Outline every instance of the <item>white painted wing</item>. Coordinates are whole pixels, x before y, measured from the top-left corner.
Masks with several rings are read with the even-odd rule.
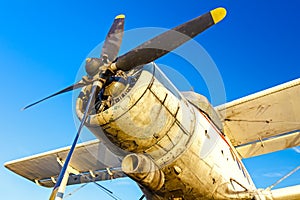
[[[255,156],[300,145],[300,78],[269,89],[245,97],[222,105],[215,108],[220,114],[223,124],[225,133],[241,155],[244,158]]]
[[[98,140],[94,140],[88,142],[82,143],[77,146],[71,160],[70,166],[80,173],[78,174],[70,174],[68,185],[89,182],[93,181],[108,180],[112,178],[117,178],[126,176],[120,170],[121,163],[120,159],[111,152]],[[56,159],[64,160],[68,153],[70,147],[66,147],[55,150],[31,156],[5,163],[5,167],[21,176],[34,182],[39,185],[47,187],[53,187],[55,179],[56,179],[61,169],[61,166]],[[105,168],[111,169],[109,171]]]

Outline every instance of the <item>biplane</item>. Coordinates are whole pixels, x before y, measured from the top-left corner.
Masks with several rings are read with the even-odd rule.
[[[300,185],[273,190],[274,185],[264,189],[257,188],[241,159],[270,153],[300,145],[300,123],[283,123],[287,122],[300,122],[300,79],[295,80],[216,107],[213,107],[205,97],[192,91],[180,92],[153,61],[163,56],[219,22],[226,16],[226,9],[217,8],[161,34],[138,46],[125,54],[118,56],[124,30],[124,14],[116,17],[107,35],[99,58],[87,58],[85,62],[86,75],[78,82],[24,108],[25,109],[57,95],[77,89],[81,89],[76,101],[76,114],[80,121],[78,131],[71,146],[8,162],[4,166],[40,186],[53,187],[50,199],[63,199],[65,186],[128,177],[137,183],[144,195],[140,198],[156,200],[170,199],[174,200],[193,199],[252,199],[259,200],[300,199]],[[98,139],[77,144],[83,126],[87,127]]]

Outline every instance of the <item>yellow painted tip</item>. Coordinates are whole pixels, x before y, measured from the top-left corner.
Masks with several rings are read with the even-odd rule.
[[[210,12],[212,17],[215,24],[222,20],[226,15],[227,12],[225,8],[219,7],[221,8],[217,8],[211,11]]]
[[[123,14],[121,14],[117,16],[116,15],[115,19],[120,19],[125,18],[125,15]]]

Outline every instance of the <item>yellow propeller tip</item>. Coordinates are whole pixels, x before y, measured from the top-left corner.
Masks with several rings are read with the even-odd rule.
[[[215,9],[211,11],[210,12],[212,17],[215,24],[222,20],[226,15],[227,12],[225,8],[220,7]]]
[[[121,14],[117,16],[116,15],[115,19],[120,19],[125,18],[125,15],[123,14]]]

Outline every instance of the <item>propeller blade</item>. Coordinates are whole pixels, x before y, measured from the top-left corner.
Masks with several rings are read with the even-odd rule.
[[[134,49],[119,57],[117,59],[113,64],[115,64],[114,68],[122,70],[127,71],[137,66],[149,63],[157,59],[178,47],[202,32],[220,21],[224,18],[226,14],[226,10],[223,8],[217,8],[213,10],[194,19],[176,27],[162,34],[157,36],[142,44]]]
[[[82,87],[88,84],[86,83],[84,83],[81,79],[81,81],[61,90],[53,94],[38,101],[26,106],[27,107],[25,107],[21,109],[22,111],[27,109],[33,106],[50,98],[66,92],[74,90]]]
[[[63,166],[61,170],[55,185],[53,189],[50,197],[49,200],[53,200],[57,197],[60,199],[62,199],[64,194],[65,186],[67,186],[63,184],[67,184],[67,180],[65,180],[65,182],[66,183],[62,184],[64,178],[68,177],[68,174],[67,169],[72,156],[76,146],[78,140],[82,129],[87,118],[91,107],[91,102],[95,101],[94,100],[97,89],[101,88],[102,84],[98,81],[95,81],[92,88],[86,108],[76,135],[69,152],[67,156]]]
[[[122,41],[124,30],[124,21],[125,15],[117,15],[106,37],[105,41],[103,45],[102,51],[100,57],[100,58],[104,58],[102,57],[107,56],[109,61],[114,61],[116,58],[118,54]]]

